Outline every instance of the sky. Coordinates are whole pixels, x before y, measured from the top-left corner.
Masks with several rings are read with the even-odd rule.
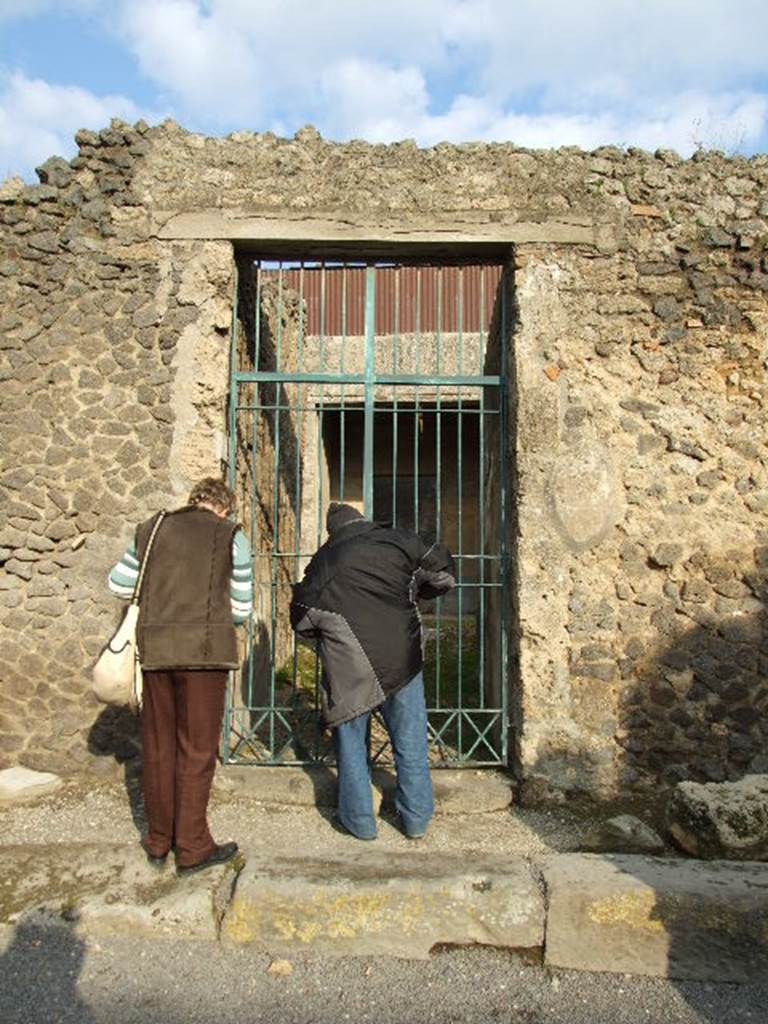
[[[13,174],[36,182],[34,168],[51,155],[74,156],[76,130],[104,128],[112,117],[155,124],[170,117],[188,130],[216,136],[244,130],[289,136],[311,123],[328,139],[386,142],[409,138],[426,147],[440,142],[505,141],[532,148],[576,145],[590,150],[604,144],[675,149],[684,157],[703,147],[750,155],[768,151],[768,0],[282,0],[0,0],[0,180]]]

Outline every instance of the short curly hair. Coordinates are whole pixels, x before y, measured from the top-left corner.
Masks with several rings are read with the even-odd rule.
[[[206,477],[197,482],[193,487],[189,495],[188,501],[189,505],[207,504],[229,515],[235,512],[236,500],[234,492],[220,479],[212,477]]]

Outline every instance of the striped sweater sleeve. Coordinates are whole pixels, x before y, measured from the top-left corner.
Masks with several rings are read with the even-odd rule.
[[[246,622],[251,615],[253,608],[253,579],[252,558],[249,544],[242,530],[238,529],[233,537],[232,559],[233,565],[230,588],[230,595],[233,621],[237,624]]]
[[[132,541],[120,560],[111,570],[108,577],[108,586],[110,591],[120,598],[128,600],[132,598],[140,566],[137,556],[135,541]]]

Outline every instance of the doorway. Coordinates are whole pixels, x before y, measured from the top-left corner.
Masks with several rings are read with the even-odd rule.
[[[507,758],[507,433],[504,371],[509,330],[509,273],[503,262],[468,258],[464,261],[241,259],[233,336],[229,428],[230,474],[254,553],[255,613],[246,638],[242,669],[232,683],[225,720],[225,759],[235,763],[298,764],[332,761],[331,744],[319,727],[320,666],[313,653],[296,645],[287,619],[292,586],[325,536],[325,514],[330,500],[352,503],[368,518],[414,530],[428,542],[446,542],[456,558],[458,584],[452,595],[421,605],[432,766],[504,765]],[[374,758],[386,764],[390,755],[385,733],[374,726]]]

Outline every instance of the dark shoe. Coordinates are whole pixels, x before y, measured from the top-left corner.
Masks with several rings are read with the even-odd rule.
[[[210,855],[202,861],[192,865],[184,866],[177,866],[176,871],[177,875],[183,876],[225,863],[232,859],[238,851],[238,845],[235,841],[220,845],[216,845]]]
[[[377,837],[377,833],[366,835],[359,834],[352,831],[344,825],[338,817],[334,816],[330,821],[331,827],[338,833],[355,838],[362,841],[374,841]]]
[[[402,817],[398,814],[397,817],[397,825],[405,838],[412,840],[418,840],[423,838],[426,836],[428,825],[424,826],[422,830],[410,830],[405,827]]]
[[[167,852],[161,856],[152,854],[146,847],[142,841],[141,845],[146,857],[148,864],[156,870],[160,870],[164,868],[167,861]]]

